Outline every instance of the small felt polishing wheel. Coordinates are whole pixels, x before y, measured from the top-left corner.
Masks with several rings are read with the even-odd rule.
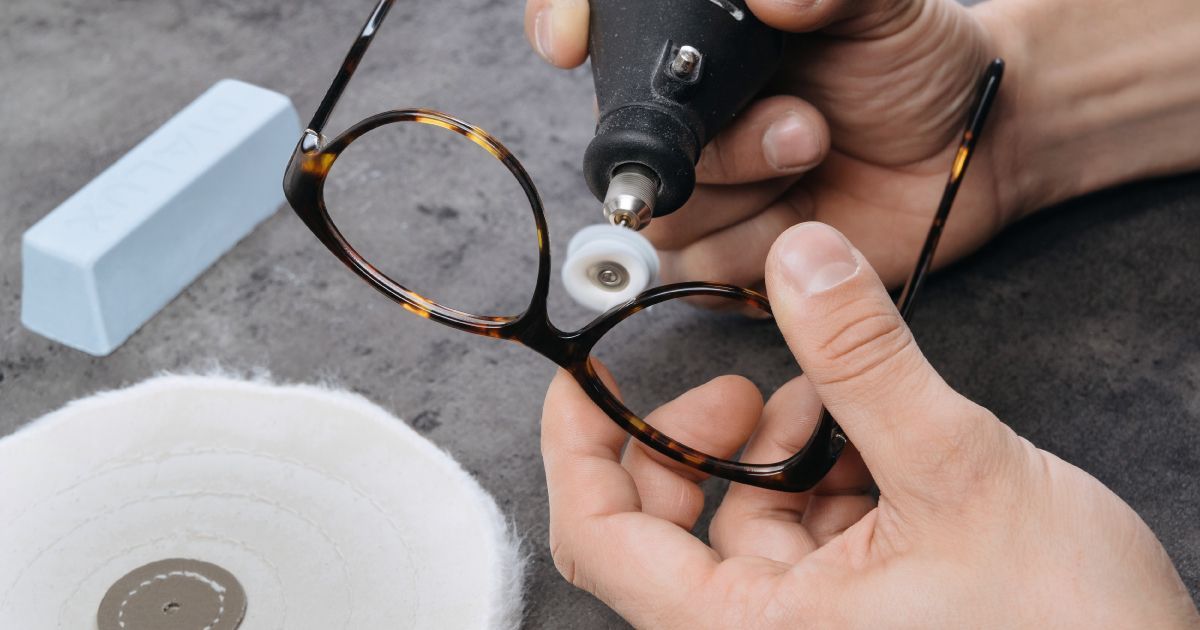
[[[563,282],[567,291],[576,302],[594,311],[604,311],[630,300],[654,284],[659,271],[659,261],[655,249],[645,237],[630,229],[613,225],[592,225],[578,232],[569,242],[567,258],[562,271]]]

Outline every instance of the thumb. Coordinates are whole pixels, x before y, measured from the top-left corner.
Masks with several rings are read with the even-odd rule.
[[[820,223],[803,223],[788,230],[776,241],[767,260],[766,279],[774,313],[786,341],[826,407],[856,446],[885,496],[931,497],[936,504],[945,502],[945,490],[980,476],[969,469],[988,466],[1002,450],[1007,429],[992,415],[952,390],[925,359],[877,275],[858,251],[835,229]]]

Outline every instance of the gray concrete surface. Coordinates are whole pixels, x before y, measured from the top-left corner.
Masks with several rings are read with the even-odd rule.
[[[11,0],[0,7],[0,120],[4,120],[0,189],[0,436],[80,395],[132,383],[164,370],[266,371],[281,381],[331,381],[362,393],[408,420],[476,473],[523,533],[532,560],[528,580],[527,626],[587,628],[619,626],[619,618],[557,577],[547,550],[544,481],[538,450],[538,415],[552,367],[519,347],[456,333],[409,316],[358,281],[325,252],[290,211],[281,211],[235,248],[113,355],[98,360],[30,334],[19,326],[19,234],[215,81],[233,76],[289,94],[305,119],[315,107],[371,3],[264,0],[110,2]],[[980,253],[930,281],[914,326],[926,353],[952,384],[1008,421],[1020,434],[1094,474],[1133,506],[1162,539],[1194,596],[1200,588],[1200,304],[1195,287],[1200,261],[1200,175],[1139,184],[1081,199],[1012,228]],[[590,79],[586,71],[556,72],[539,63],[523,42],[519,1],[471,0],[439,3],[400,2],[333,126],[388,107],[420,104],[456,113],[500,135],[523,160],[542,189],[560,261],[567,235],[594,218],[595,209],[577,168],[592,126]],[[462,206],[431,214],[466,225],[439,233],[473,238],[461,255],[475,261],[474,249],[489,247],[503,262],[469,278],[466,292],[489,285],[497,270],[529,263],[524,242],[488,237],[487,222]],[[583,317],[556,288],[552,308],[559,321],[579,323]],[[711,349],[696,343],[682,359],[698,364],[711,360]],[[446,235],[419,243],[430,256],[447,246]],[[416,163],[408,154],[397,158],[401,168]]]

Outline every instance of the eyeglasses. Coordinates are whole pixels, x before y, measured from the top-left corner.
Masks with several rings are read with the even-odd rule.
[[[514,155],[495,138],[478,127],[441,112],[425,109],[402,109],[385,111],[357,122],[330,141],[322,131],[394,1],[380,0],[353,44],[340,69],[294,151],[283,181],[286,197],[297,214],[329,251],[371,286],[412,313],[459,330],[478,335],[517,342],[546,357],[571,374],[593,402],[630,435],[661,454],[706,473],[735,482],[776,490],[798,492],[810,489],[832,468],[848,439],[827,410],[822,410],[815,430],[802,449],[786,460],[767,464],[753,464],[714,457],[676,441],[631,411],[600,377],[592,356],[596,344],[619,323],[657,304],[688,298],[725,300],[769,314],[772,310],[766,297],[752,290],[718,283],[692,282],[667,285],[650,289],[633,300],[613,308],[576,332],[559,331],[549,320],[547,305],[551,272],[549,236],[540,196],[528,173]],[[326,208],[324,188],[333,165],[352,143],[377,128],[404,123],[432,126],[458,134],[499,160],[519,185],[529,206],[537,236],[538,268],[533,298],[522,314],[513,316],[478,315],[450,308],[406,288],[365,259],[340,232]],[[929,269],[950,210],[998,90],[1005,64],[998,58],[989,64],[982,78],[948,180],[915,268],[897,299],[897,307],[906,321]]]

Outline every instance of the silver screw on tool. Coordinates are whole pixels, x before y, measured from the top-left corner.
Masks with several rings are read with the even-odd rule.
[[[599,272],[598,277],[601,283],[607,286],[612,286],[620,282],[620,277],[615,270],[606,268]]]
[[[617,263],[613,262],[606,262],[595,265],[589,272],[589,275],[598,283],[601,288],[612,291],[619,291],[625,288],[629,281],[629,273],[624,267]]]
[[[672,73],[679,78],[688,78],[699,64],[702,57],[700,52],[695,48],[688,45],[681,46],[681,47],[672,61],[670,67]]]

